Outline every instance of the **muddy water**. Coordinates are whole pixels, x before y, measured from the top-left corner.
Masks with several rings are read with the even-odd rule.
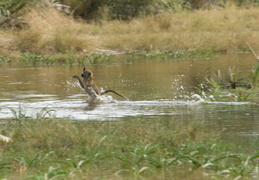
[[[128,97],[130,100],[126,101],[115,95],[110,94],[106,98],[115,102],[93,105],[89,105],[86,101],[87,96],[75,80],[71,78],[74,75],[80,75],[83,67],[77,66],[56,65],[48,67],[40,67],[24,66],[23,64],[1,65],[0,70],[0,119],[4,120],[21,116],[36,117],[39,115],[44,116],[62,118],[68,117],[77,120],[105,120],[150,119],[164,118],[179,121],[196,119],[205,121],[211,127],[221,129],[226,129],[226,132],[233,135],[259,135],[259,106],[253,104],[242,102],[213,102],[196,100],[191,98],[192,91],[197,82],[197,78],[201,78],[208,75],[209,70],[220,70],[225,73],[229,67],[235,66],[244,75],[250,71],[256,62],[255,58],[250,54],[230,54],[216,56],[209,59],[181,59],[177,60],[145,59],[134,60],[129,62],[123,59],[105,64],[94,65],[88,64],[87,67],[93,71],[96,83],[100,87],[106,89],[112,89]]]

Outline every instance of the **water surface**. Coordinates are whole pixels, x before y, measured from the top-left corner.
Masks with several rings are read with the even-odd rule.
[[[68,117],[79,121],[92,120],[104,121],[109,120],[125,120],[134,118],[149,119],[166,118],[178,121],[191,120],[196,120],[205,121],[209,127],[220,129],[225,129],[226,134],[244,136],[248,135],[259,136],[259,105],[243,102],[213,102],[201,99],[193,98],[193,87],[197,85],[197,79],[202,78],[208,75],[208,71],[212,70],[226,72],[229,67],[236,67],[240,73],[245,75],[249,73],[256,62],[255,58],[250,54],[227,54],[205,59],[181,59],[175,60],[147,59],[143,58],[138,60],[128,61],[123,59],[97,65],[88,64],[86,67],[93,71],[96,84],[101,88],[106,89],[112,89],[128,97],[130,100],[126,101],[115,95],[111,94],[104,97],[115,102],[91,105],[86,102],[87,97],[85,93],[79,86],[76,80],[71,78],[74,75],[80,75],[83,67],[79,66],[56,65],[48,67],[43,66],[39,67],[25,66],[23,64],[3,65],[0,68],[0,120],[11,119],[20,116],[36,117],[40,115],[62,118]],[[222,75],[228,76],[227,72]]]

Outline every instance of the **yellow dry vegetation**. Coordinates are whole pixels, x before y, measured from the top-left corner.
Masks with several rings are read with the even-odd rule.
[[[51,8],[41,10],[33,9],[28,13],[27,13],[24,18],[29,27],[17,33],[14,37],[14,41],[16,45],[18,50],[23,51],[27,51],[35,53],[50,52],[82,51],[84,49],[92,50],[94,46],[98,45],[98,41],[92,36],[88,34],[86,24],[77,22],[71,18],[67,17]]]
[[[25,52],[43,54],[53,54],[61,52],[93,52],[97,49],[107,49],[119,51],[145,51],[168,50],[197,51],[201,50],[230,51],[238,51],[249,50],[246,41],[255,49],[259,49],[259,22],[259,8],[253,7],[239,8],[235,6],[230,6],[226,8],[219,8],[207,10],[185,11],[173,13],[166,12],[157,15],[134,19],[130,22],[120,21],[110,21],[100,20],[99,22],[87,23],[82,20],[76,20],[71,17],[62,14],[51,8],[36,9],[32,9],[23,16],[25,22],[28,26],[20,31],[14,30],[0,30],[0,45],[2,49],[0,53],[9,52]]]

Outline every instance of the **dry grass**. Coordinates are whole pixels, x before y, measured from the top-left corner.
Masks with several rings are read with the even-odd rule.
[[[245,9],[229,8],[231,9],[203,10],[192,12],[184,12],[173,14],[165,14],[154,17],[149,17],[132,21],[126,26],[122,24],[119,32],[115,31],[112,37],[108,35],[104,40],[109,48],[124,48],[126,47],[139,50],[158,50],[165,49],[188,50],[225,50],[230,51],[247,49],[248,48],[245,43],[247,41],[251,43],[253,47],[258,47],[259,44],[256,40],[258,37],[257,29],[259,28],[258,24],[255,23],[258,18],[258,9],[254,8],[250,9]],[[119,25],[109,25],[108,28],[117,27]],[[115,39],[115,37],[118,39],[111,41],[111,39]],[[123,47],[119,45],[123,43]]]
[[[98,47],[98,42],[94,36],[87,35],[88,25],[74,21],[74,20],[61,14],[57,12],[53,9],[47,9],[41,10],[33,9],[24,17],[29,26],[27,29],[23,30],[17,34],[14,38],[14,42],[19,50],[23,52],[43,53],[56,52],[81,51],[85,49],[92,50],[92,47]]]
[[[13,39],[13,35],[12,33],[0,30],[0,55],[8,55],[11,51],[12,53],[14,49],[13,49],[11,44],[12,44]]]
[[[247,41],[254,49],[259,49],[259,42],[256,40],[259,39],[259,25],[257,22],[259,18],[258,8],[253,7],[247,8],[238,8],[233,6],[224,9],[220,9],[189,11],[183,11],[175,13],[165,13],[155,16],[147,17],[133,20],[129,22],[115,21],[103,21],[100,25],[92,24],[87,24],[81,21],[76,21],[71,18],[61,14],[52,9],[33,9],[24,16],[24,20],[28,24],[27,28],[15,34],[13,33],[11,37],[5,36],[1,38],[6,32],[0,33],[0,46],[6,49],[11,47],[21,52],[41,53],[74,52],[80,52],[84,51],[91,52],[96,50],[96,48],[123,51],[182,50],[203,50],[230,51],[249,50],[246,44]],[[12,45],[9,43],[5,44],[6,37],[11,38]]]

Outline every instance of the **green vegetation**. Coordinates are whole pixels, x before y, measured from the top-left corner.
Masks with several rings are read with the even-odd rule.
[[[179,179],[209,179],[213,178],[217,179],[226,178],[233,179],[242,177],[244,179],[258,178],[258,162],[259,154],[253,144],[240,149],[235,144],[235,142],[230,143],[221,141],[219,132],[212,133],[203,123],[196,120],[186,121],[177,121],[167,118],[163,119],[149,120],[134,119],[121,122],[122,121],[97,122],[99,121],[79,122],[66,119],[60,120],[44,117],[49,111],[43,110],[38,118],[34,119],[25,116],[19,111],[14,118],[1,125],[1,133],[12,137],[12,142],[8,143],[1,142],[0,167],[1,170],[0,177],[14,179],[18,178],[25,179],[91,179],[95,178],[100,179],[137,179],[141,178],[152,179],[159,177]]]
[[[165,50],[163,51],[155,51],[143,53],[140,53],[137,55],[141,55],[147,58],[151,58],[150,59],[154,58],[163,60],[178,59],[185,58],[189,59],[198,58],[206,58],[211,56],[217,52],[211,51],[213,50],[203,51],[169,51]]]
[[[257,102],[259,101],[258,97],[259,91],[258,87],[259,81],[259,64],[257,63],[255,67],[251,71],[247,76],[247,73],[244,77],[240,77],[240,73],[234,68],[236,67],[229,67],[228,71],[227,76],[224,76],[222,72],[219,69],[216,73],[214,72],[210,72],[210,75],[203,80],[199,81],[200,87],[198,90],[200,95],[201,95],[205,98],[213,99],[217,101],[240,101],[238,102],[245,101]]]
[[[112,54],[96,53],[80,54],[72,53],[68,54],[64,54],[45,55],[41,55],[24,53],[16,57],[0,56],[0,64],[10,64],[21,63],[26,66],[51,66],[55,64],[61,64],[71,66],[83,66],[87,64],[97,64],[108,63],[123,59],[127,59],[127,61],[132,61],[140,58],[151,59],[168,60],[186,58],[206,58],[211,56],[217,52],[210,51],[190,51],[192,52],[186,51],[156,51],[152,52],[132,53],[118,54],[120,55]]]

